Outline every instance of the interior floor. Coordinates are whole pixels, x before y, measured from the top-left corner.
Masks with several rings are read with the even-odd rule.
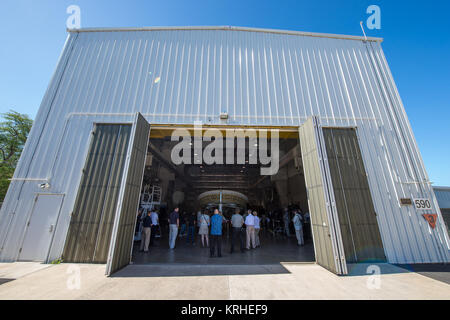
[[[150,246],[149,253],[139,252],[139,246],[140,242],[136,242],[133,249],[132,260],[133,264],[157,264],[161,263],[186,264],[214,264],[237,265],[255,265],[276,264],[282,262],[315,262],[312,239],[306,237],[304,246],[298,246],[295,236],[274,238],[269,232],[260,234],[261,246],[255,249],[247,250],[241,253],[239,245],[235,246],[235,251],[230,254],[231,238],[222,237],[222,258],[210,257],[210,249],[202,246],[200,238],[197,234],[194,245],[186,243],[186,236],[178,237],[176,243],[176,247],[173,251],[169,249],[167,235],[161,237],[155,240],[154,244]]]

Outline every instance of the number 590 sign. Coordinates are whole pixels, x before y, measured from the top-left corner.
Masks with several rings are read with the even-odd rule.
[[[417,210],[426,210],[431,209],[431,203],[429,199],[425,198],[415,198],[417,199],[413,199],[414,203],[415,206]]]

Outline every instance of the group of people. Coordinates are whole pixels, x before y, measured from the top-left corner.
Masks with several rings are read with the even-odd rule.
[[[222,257],[222,244],[223,224],[228,221],[222,214],[219,209],[215,209],[211,217],[208,210],[198,212],[196,218],[194,213],[188,216],[188,230],[187,243],[190,239],[194,245],[194,237],[196,226],[198,226],[198,233],[201,239],[201,243],[203,247],[210,247],[210,256],[215,257],[217,251],[217,257]],[[256,211],[249,210],[245,216],[241,215],[239,209],[237,209],[231,218],[232,233],[230,253],[234,252],[235,245],[239,241],[241,252],[259,247],[260,245],[259,233],[260,227],[260,220]],[[169,224],[169,248],[174,250],[180,224],[179,208],[177,207],[169,216],[168,220]]]
[[[204,247],[210,247],[210,256],[212,256],[222,257],[222,244],[223,224],[229,221],[231,228],[231,240],[230,253],[233,253],[238,245],[241,252],[243,252],[260,247],[260,232],[262,223],[267,225],[271,219],[265,215],[260,219],[257,211],[249,209],[242,216],[239,209],[236,209],[229,220],[225,218],[219,209],[215,209],[211,216],[209,210],[198,211],[197,215],[193,212],[189,214],[184,214],[180,215],[180,209],[177,207],[168,215],[167,220],[169,232],[169,248],[174,250],[179,232],[184,235],[187,230],[186,243],[195,245],[195,237],[196,229],[201,239],[201,245]],[[149,252],[149,245],[153,244],[156,231],[160,229],[159,213],[155,210],[149,210],[143,218],[141,211],[138,218],[142,223],[140,252]],[[304,223],[309,221],[309,213],[303,213],[301,209],[292,209],[284,208],[282,218],[284,221],[285,235],[289,237],[291,233],[289,229],[290,222],[292,222],[299,247],[304,245]],[[268,216],[272,217],[271,212]]]

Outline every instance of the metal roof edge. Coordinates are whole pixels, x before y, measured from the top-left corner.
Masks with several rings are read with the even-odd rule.
[[[384,38],[374,37],[368,37],[336,34],[320,33],[297,31],[270,29],[246,27],[222,26],[163,26],[159,27],[147,27],[115,28],[93,28],[71,29],[67,29],[67,32],[72,33],[97,32],[119,32],[142,31],[166,31],[189,30],[221,30],[234,31],[257,32],[279,34],[283,34],[300,36],[304,36],[339,39],[365,41],[382,42]]]
[[[433,186],[434,191],[435,190],[446,191],[450,191],[450,187],[446,186]]]

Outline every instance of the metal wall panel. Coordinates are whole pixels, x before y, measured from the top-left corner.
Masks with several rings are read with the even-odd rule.
[[[37,180],[50,183],[49,192],[66,194],[50,255],[53,260],[61,255],[81,175],[81,171],[89,144],[89,132],[94,122],[132,123],[136,112],[141,112],[149,123],[191,124],[197,120],[207,124],[221,124],[220,112],[229,112],[228,125],[287,125],[300,126],[309,116],[317,116],[322,126],[358,126],[361,151],[388,261],[398,263],[450,261],[450,241],[404,108],[379,42],[347,38],[321,37],[285,32],[270,32],[235,28],[227,30],[223,28],[167,29],[160,28],[138,31],[110,31],[74,32],[70,34],[51,82],[44,98],[0,213],[0,261],[16,261],[27,215],[31,209],[30,199],[39,189]],[[427,197],[433,200],[432,212],[438,212],[438,227],[433,230],[413,207],[399,206],[398,199],[403,197]]]
[[[450,209],[450,187],[433,187],[434,192],[438,202],[440,208]]]
[[[64,262],[91,263],[106,263],[107,259],[119,195],[119,191],[122,180],[131,131],[131,125],[105,124],[97,124],[92,133],[92,140],[83,173],[70,223],[63,256]]]
[[[435,194],[438,204],[440,208],[443,220],[447,228],[447,230],[450,236],[450,187],[433,187],[433,190]]]
[[[150,125],[138,112],[133,129],[132,136],[132,143],[129,148],[123,179],[126,183],[121,186],[119,201],[116,211],[116,214],[109,252],[106,270],[106,274],[109,275],[128,265],[131,260],[131,254],[138,211],[146,157],[149,140]]]

